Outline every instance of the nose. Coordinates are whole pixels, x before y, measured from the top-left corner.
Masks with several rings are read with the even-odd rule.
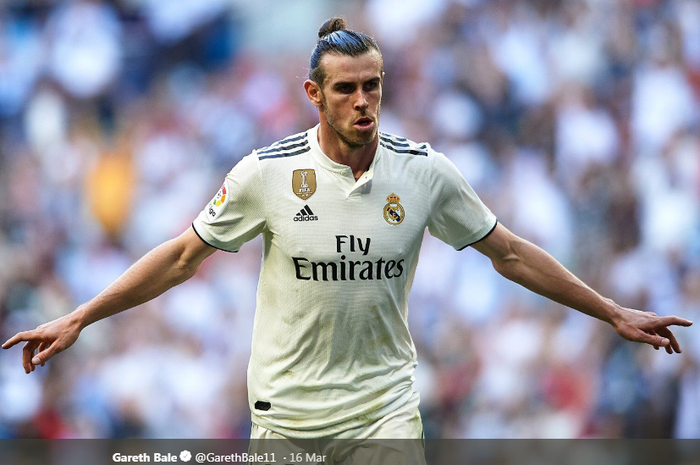
[[[366,109],[369,105],[369,104],[366,93],[361,89],[360,89],[355,99],[354,106],[355,110],[362,110]]]

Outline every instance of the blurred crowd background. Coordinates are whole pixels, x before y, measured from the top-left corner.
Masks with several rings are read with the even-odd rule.
[[[609,326],[534,295],[499,277],[485,257],[470,249],[458,253],[427,234],[410,301],[410,327],[420,355],[416,380],[427,438],[700,437],[700,3],[695,0],[297,0],[130,0],[22,1],[0,2],[0,340],[65,314],[98,293],[146,251],[185,230],[218,189],[226,172],[250,150],[315,125],[318,117],[301,89],[319,25],[330,16],[344,14],[351,28],[375,35],[383,52],[386,76],[380,129],[430,143],[451,158],[504,226],[543,247],[598,291],[625,306],[693,319],[697,325],[676,332],[684,353],[675,356],[621,340]],[[207,260],[194,278],[151,302],[87,328],[75,346],[27,376],[21,368],[21,348],[0,352],[0,438],[154,437],[247,437],[251,429],[245,383],[261,249],[258,239],[234,255],[219,252]]]

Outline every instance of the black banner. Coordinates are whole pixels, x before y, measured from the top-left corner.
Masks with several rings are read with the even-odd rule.
[[[2,439],[0,443],[0,465],[64,465],[138,463],[240,464],[281,465],[355,464],[360,465],[428,464],[433,465],[678,465],[700,464],[700,440],[648,440],[636,439],[614,440],[609,439],[561,440],[383,440],[346,441],[322,439],[306,440],[243,440],[239,439],[195,440],[153,439],[99,440],[78,439],[54,440]]]

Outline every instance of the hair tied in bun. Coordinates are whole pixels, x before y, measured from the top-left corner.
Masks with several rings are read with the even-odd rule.
[[[326,36],[336,31],[342,30],[346,30],[346,22],[343,18],[339,17],[334,17],[324,22],[319,30],[318,35],[319,39],[322,39]]]
[[[361,32],[350,30],[346,28],[346,21],[340,17],[334,17],[324,22],[318,32],[318,39],[310,57],[309,78],[318,84],[322,86],[325,79],[325,73],[321,64],[321,59],[325,54],[330,53],[338,55],[354,56],[359,56],[372,50],[376,51],[381,57],[381,53],[375,40],[371,37]]]

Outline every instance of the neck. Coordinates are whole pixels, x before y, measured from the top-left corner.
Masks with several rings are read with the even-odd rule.
[[[337,163],[349,166],[352,169],[355,179],[358,179],[370,166],[374,158],[378,144],[378,137],[368,144],[362,145],[352,145],[341,139],[333,128],[329,125],[322,122],[319,127],[318,134],[318,140],[321,150],[332,160]]]

